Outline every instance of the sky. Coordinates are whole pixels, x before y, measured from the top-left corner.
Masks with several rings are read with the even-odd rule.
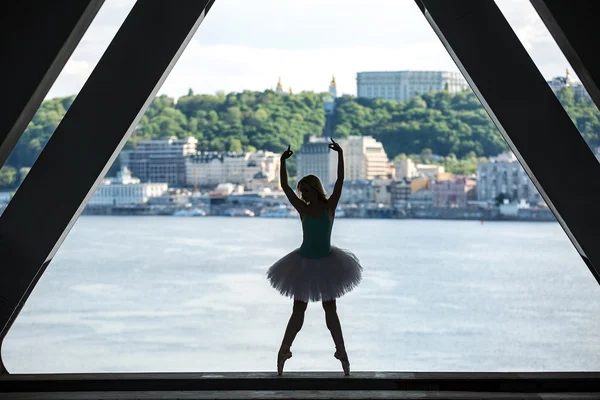
[[[196,93],[213,93],[220,91],[264,90],[275,87],[280,76],[285,90],[291,87],[293,91],[326,91],[332,76],[336,77],[339,94],[356,94],[356,73],[363,71],[400,70],[439,70],[458,71],[454,63],[421,13],[413,0],[302,0],[217,0],[159,91],[175,98],[186,94],[190,88]],[[135,2],[134,0],[106,0],[98,14],[47,96],[49,98],[75,94],[80,90]],[[528,0],[495,0],[498,5],[544,76],[548,78],[564,74],[569,65]]]

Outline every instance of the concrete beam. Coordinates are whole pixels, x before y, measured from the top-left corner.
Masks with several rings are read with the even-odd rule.
[[[0,340],[2,340],[31,292],[101,180],[119,153],[129,136],[215,0],[179,0],[175,2],[153,0],[137,2],[22,184],[0,218],[0,254],[2,258],[0,273],[0,297],[5,300],[0,312]]]
[[[3,78],[3,96],[9,100],[2,107],[2,118],[0,118],[0,167],[4,164],[27,126],[102,5],[104,0],[20,0],[3,5],[3,19],[0,25],[0,52],[2,59],[0,66],[0,74]]]
[[[596,279],[600,284],[600,232],[597,228],[600,223],[600,185],[600,165],[521,43],[493,0],[456,0],[451,2],[435,0],[416,0],[417,4],[467,80],[512,150],[519,160]]]

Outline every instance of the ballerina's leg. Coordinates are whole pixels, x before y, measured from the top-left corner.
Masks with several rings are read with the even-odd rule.
[[[308,304],[304,301],[294,300],[293,311],[288,323],[280,349],[278,355],[278,374],[281,375],[283,371],[283,366],[286,360],[292,357],[290,349],[297,334],[301,329],[303,325],[305,312]]]

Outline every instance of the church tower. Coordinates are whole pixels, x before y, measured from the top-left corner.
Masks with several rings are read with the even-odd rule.
[[[572,87],[572,80],[570,74],[570,72],[568,68],[566,68],[565,85],[569,87]]]
[[[279,77],[278,83],[275,91],[279,94],[283,94],[285,93],[283,89],[282,83],[281,82],[281,78]]]
[[[335,110],[335,100],[337,96],[337,87],[334,75],[331,81],[329,87],[328,93],[324,96],[323,100],[323,104],[326,117],[325,124],[322,133],[323,137],[333,137],[333,117]]]
[[[332,98],[333,99],[337,98],[337,87],[336,83],[335,76],[332,76],[332,79],[329,86],[329,93]]]

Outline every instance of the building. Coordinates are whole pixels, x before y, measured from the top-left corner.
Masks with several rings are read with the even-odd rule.
[[[399,160],[395,161],[395,175],[396,179],[402,179],[406,178],[409,179],[418,176],[415,163],[409,158]]]
[[[278,82],[276,86],[275,91],[276,93],[281,95],[292,94],[293,92],[291,87],[290,86],[287,92],[286,92],[283,87],[281,80],[281,77],[279,77]]]
[[[326,119],[322,134],[323,137],[333,137],[333,120],[335,109],[335,100],[337,97],[337,86],[335,76],[333,76],[329,86],[328,92],[323,101]]]
[[[406,101],[417,94],[422,94],[432,91],[441,91],[446,90],[451,93],[456,93],[469,89],[469,85],[460,72],[437,71],[383,71],[381,72],[361,72],[357,73],[357,97],[370,98],[379,98],[389,100],[402,101]]]
[[[513,203],[506,202],[499,204],[499,211],[500,215],[508,217],[517,218],[520,210],[526,210],[530,208],[530,205],[523,200],[517,202],[511,202]]]
[[[372,200],[374,204],[378,204],[391,205],[391,186],[392,180],[383,178],[384,179],[375,179],[371,180],[372,194]]]
[[[329,85],[327,93],[324,98],[324,106],[326,114],[332,114],[334,110],[335,102],[336,97],[337,99],[337,85],[336,81],[335,76],[332,76],[332,79]]]
[[[171,186],[184,186],[186,183],[186,158],[190,155],[196,154],[198,141],[194,138],[179,139],[176,137],[172,137],[164,140],[147,140],[141,141],[136,144],[135,148],[128,152],[127,157],[128,166],[134,176],[138,177],[143,182],[166,182]]]
[[[431,183],[432,179],[431,178],[423,177],[417,177],[419,178],[414,178],[410,181],[411,193],[414,193],[420,191],[420,190],[429,189],[431,188]]]
[[[320,137],[313,136],[307,137],[300,149],[295,153],[297,170],[296,173],[298,179],[310,174],[318,176],[327,190],[331,190],[337,178],[337,155],[329,149],[330,139],[333,135],[333,118],[335,110],[335,100],[337,97],[337,83],[333,75],[327,93],[323,97],[323,105],[326,117],[324,126]],[[275,92],[280,94],[285,94],[280,79]]]
[[[431,207],[433,200],[433,192],[431,188],[425,188],[411,193],[409,197],[408,203],[411,208],[419,207],[420,208]]]
[[[401,160],[396,161],[395,166],[395,176],[397,179],[408,178],[410,179],[416,177],[426,177],[433,178],[441,174],[445,174],[445,167],[433,164],[415,164],[413,160],[409,158],[406,158]]]
[[[344,152],[345,174],[345,179],[350,180],[369,180],[378,178],[383,179],[388,179],[390,173],[389,168],[389,160],[381,143],[369,136],[352,136],[337,140]]]
[[[343,204],[371,205],[382,204],[390,205],[392,201],[391,190],[392,181],[388,179],[375,179],[371,180],[345,180],[340,203]]]
[[[388,179],[396,179],[396,170],[395,165],[391,160],[389,163],[388,161],[387,169],[388,173],[387,174]]]
[[[150,199],[159,197],[168,191],[168,183],[140,183],[140,179],[131,177],[131,173],[127,168],[123,168],[118,174],[116,178],[112,178],[104,179],[90,199],[88,203],[89,206],[118,206],[143,204],[149,201]]]
[[[567,86],[570,86],[571,83],[567,74],[567,77],[561,76],[555,77],[548,81],[547,82],[553,92],[556,94],[563,88]]]
[[[297,174],[298,179],[310,174],[318,176],[321,180],[326,189],[331,188],[337,178],[337,154],[329,148],[330,142],[328,138],[318,137],[308,137],[299,150],[295,153]]]
[[[407,205],[409,200],[412,193],[411,187],[411,183],[410,179],[403,178],[401,179],[392,181],[390,187],[391,200],[391,204],[396,207],[401,207]]]
[[[280,187],[279,178],[280,156],[272,152],[264,151],[257,152],[229,153],[206,152],[188,156],[185,163],[186,179],[186,185],[192,187],[213,187],[221,183],[230,183],[244,186],[257,179],[257,175],[260,174],[260,184],[275,189]],[[254,182],[254,187],[259,183]]]
[[[352,136],[336,140],[344,150],[345,180],[354,180],[389,179],[391,174],[389,160],[381,143],[369,136]],[[337,156],[335,152],[329,149],[330,139],[322,137],[309,137],[296,154],[297,160],[297,176],[300,178],[309,174],[317,175],[322,180],[325,187],[331,187],[337,178]]]
[[[246,182],[245,186],[245,190],[253,192],[259,192],[272,189],[278,189],[273,187],[274,180],[270,179],[266,174],[262,172],[258,172],[248,181]],[[279,185],[279,180],[277,180],[277,185]]]
[[[275,91],[276,93],[281,94],[285,94],[285,92],[282,85],[281,80],[281,78],[279,78],[278,81]]]
[[[455,177],[457,178],[438,181],[433,181],[431,186],[432,190],[432,203],[433,207],[449,208],[463,208],[467,206],[467,202],[477,200],[477,195],[476,188],[477,182],[475,179],[464,177]]]
[[[391,185],[391,200],[394,207],[431,206],[433,199],[432,184],[434,178],[420,176],[412,179],[406,177],[394,180]],[[447,173],[442,173],[435,177],[435,180],[440,181],[450,179],[454,175]]]
[[[575,100],[585,99],[591,101],[591,97],[585,89],[585,88],[581,82],[573,82],[568,67],[566,70],[565,76],[561,76],[555,77],[548,81],[547,82],[551,89],[556,94],[561,90],[566,87],[570,87],[573,92]]]
[[[478,164],[477,176],[478,182],[477,189],[478,201],[494,202],[501,196],[512,201],[517,201],[524,200],[531,203],[537,203],[542,201],[542,199],[533,183],[512,152],[508,151],[494,157],[490,158],[488,163],[482,163]]]

